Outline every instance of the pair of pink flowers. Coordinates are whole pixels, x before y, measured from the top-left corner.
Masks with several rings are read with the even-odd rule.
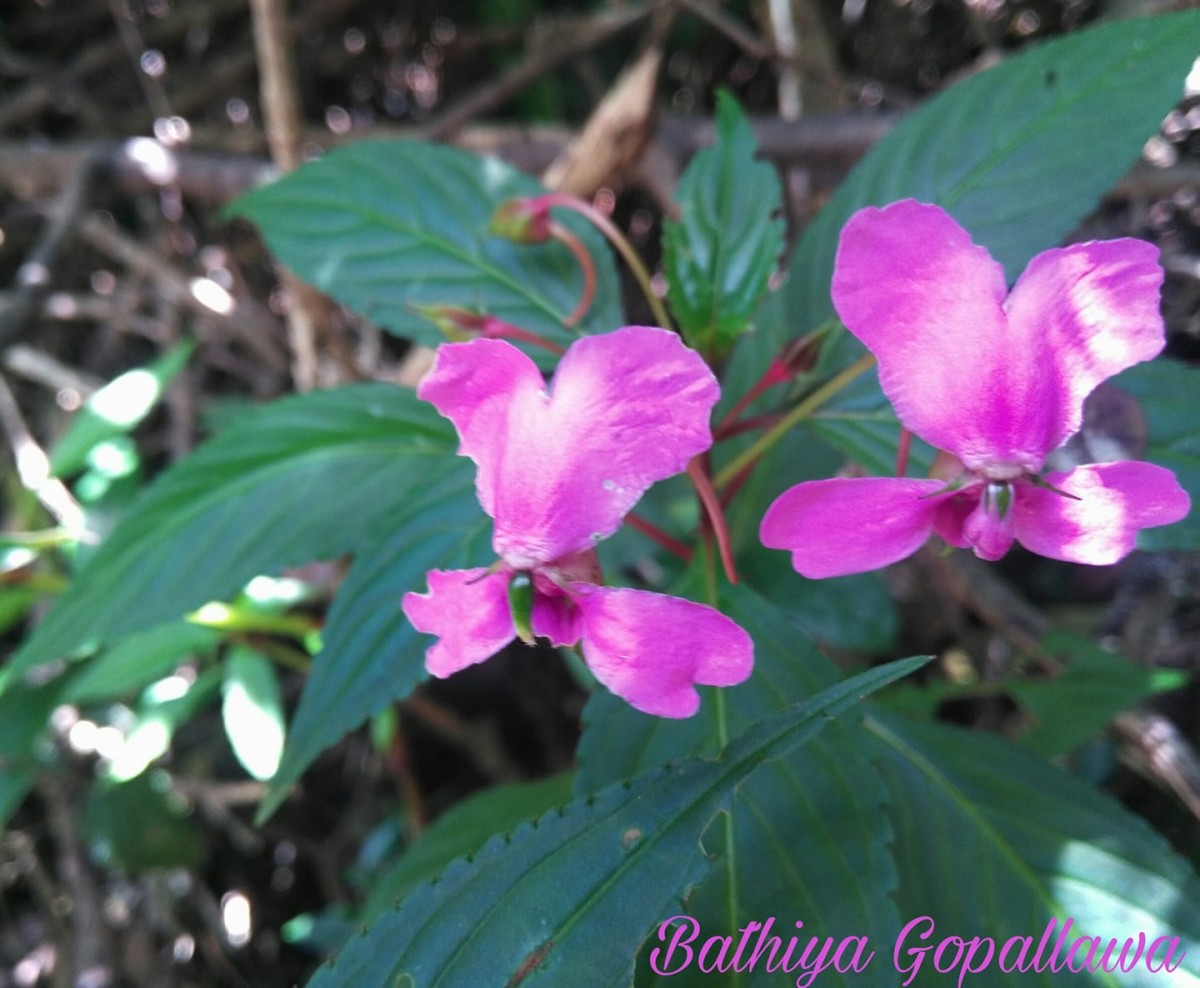
[[[1133,239],[1083,244],[1038,255],[1008,295],[1002,268],[939,208],[910,201],[858,212],[842,233],[833,283],[833,301],[846,326],[877,356],[881,385],[907,428],[953,457],[946,479],[840,478],[799,484],[776,499],[761,523],[763,544],[792,551],[795,568],[806,577],[827,577],[878,568],[916,551],[932,532],[989,560],[1001,557],[1015,540],[1045,556],[1091,564],[1113,563],[1132,549],[1139,529],[1182,519],[1190,503],[1171,472],[1148,463],[1091,464],[1040,478],[1046,457],[1081,426],[1083,400],[1100,381],[1159,352],[1165,340],[1157,300],[1162,277],[1155,247]],[[426,654],[429,672],[442,677],[489,657],[516,635],[545,637],[558,646],[581,643],[584,658],[601,683],[644,713],[688,717],[700,704],[695,684],[733,686],[751,674],[754,647],[745,630],[714,609],[662,594],[603,586],[593,545],[613,533],[649,485],[684,470],[691,458],[712,446],[709,417],[720,391],[709,368],[671,332],[645,327],[628,327],[574,343],[559,363],[550,392],[533,362],[506,341],[483,339],[443,346],[418,394],[456,425],[463,454],[476,461],[478,499],[495,522],[493,544],[500,561],[489,569],[429,572],[429,594],[407,593],[402,606],[415,627],[440,639]]]

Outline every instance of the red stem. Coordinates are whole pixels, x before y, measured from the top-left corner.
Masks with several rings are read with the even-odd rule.
[[[507,323],[493,317],[487,317],[483,330],[483,335],[490,338],[514,339],[538,346],[561,357],[565,352],[565,348],[531,331]]]
[[[773,360],[762,376],[723,418],[716,428],[715,433],[718,437],[727,435],[733,424],[751,403],[771,387],[789,380],[792,375],[785,363],[778,357]]]
[[[695,487],[711,524],[724,570],[730,583],[737,584],[738,580],[734,564],[730,539],[724,515],[710,478],[704,468],[702,454],[693,458],[689,463],[687,472]]]
[[[646,536],[663,548],[675,555],[686,563],[690,563],[694,552],[690,547],[668,535],[652,523],[632,512],[626,515],[626,522],[633,528]]]
[[[896,473],[897,477],[904,477],[906,473],[910,450],[912,434],[906,427],[901,426],[898,448]]]
[[[584,278],[583,292],[575,309],[563,321],[563,325],[568,328],[575,326],[584,316],[590,308],[594,299],[597,281],[594,262],[583,243],[566,227],[555,221],[551,221],[549,225],[550,235],[569,249],[579,262]]]

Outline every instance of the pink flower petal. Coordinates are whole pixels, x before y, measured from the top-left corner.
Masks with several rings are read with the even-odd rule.
[[[583,657],[599,681],[638,710],[658,716],[682,719],[696,713],[701,700],[694,685],[729,686],[746,680],[753,667],[753,641],[741,627],[715,609],[683,599],[644,591],[576,584],[571,587],[583,618]]]
[[[1141,240],[1125,239],[1079,244],[1044,252],[1033,259],[1014,287],[1006,305],[1011,334],[1036,354],[1037,372],[1045,378],[1044,416],[1039,444],[1046,452],[1057,448],[1081,427],[1083,401],[1098,384],[1132,365],[1153,358],[1162,350],[1165,340],[1159,297],[1163,276],[1156,247]]]
[[[1011,500],[1006,509],[998,504],[999,493],[988,489],[994,485],[982,485],[977,489],[981,495],[975,508],[964,520],[962,526],[962,537],[979,558],[991,561],[998,560],[1008,553],[1014,540],[1015,516]],[[1015,500],[1015,493],[1010,490],[1008,497]]]
[[[433,676],[444,678],[466,667],[486,660],[511,641],[515,634],[507,597],[507,587],[511,574],[504,572],[487,575],[485,569],[447,571],[433,570],[427,574],[429,594],[406,593],[402,601],[402,609],[416,630],[438,636],[440,640],[426,652],[426,667]]]
[[[842,231],[832,284],[832,301],[845,324],[878,358],[880,384],[904,425],[933,445],[956,454],[969,468],[998,461],[1037,470],[1046,450],[1024,450],[1024,423],[1030,403],[1042,400],[1033,354],[1028,353],[1028,341],[1010,339],[1003,307],[1007,289],[1002,267],[940,208],[906,200],[881,209],[867,208],[855,214]]]
[[[531,617],[532,630],[536,636],[547,638],[554,646],[570,646],[578,642],[582,636],[582,621],[580,613],[572,600],[566,596],[551,596],[539,593],[535,596]]]
[[[1093,565],[1113,564],[1133,550],[1139,529],[1175,523],[1187,515],[1191,501],[1170,470],[1146,462],[1116,462],[1081,466],[1069,472],[1048,474],[1045,481],[1079,498],[1075,500],[1046,489],[1024,484],[1017,486],[1014,507],[1016,537],[1025,547],[1046,557]]]
[[[959,548],[970,548],[971,544],[964,534],[964,526],[976,508],[980,499],[981,486],[976,484],[959,491],[950,497],[940,500],[933,522],[934,532],[949,545]]]
[[[573,344],[561,361],[548,394],[532,361],[504,341],[482,340],[440,347],[436,365],[418,393],[454,422],[462,438],[460,451],[478,464],[477,490],[483,507],[495,520],[494,549],[514,567],[531,567],[589,547],[614,532],[650,484],[685,470],[688,460],[711,445],[709,415],[720,394],[717,382],[703,361],[672,332],[648,327],[627,327],[610,334],[584,338]]]
[[[941,494],[946,485],[942,481],[892,478],[835,478],[799,484],[780,495],[767,510],[760,527],[760,538],[766,547],[792,550],[794,569],[808,578],[817,579],[868,571],[893,563],[915,552],[928,539],[943,503],[954,494]]]

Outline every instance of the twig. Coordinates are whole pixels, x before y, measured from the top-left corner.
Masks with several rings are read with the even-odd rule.
[[[73,952],[67,962],[73,969],[73,984],[104,988],[114,982],[112,958],[102,911],[101,896],[87,862],[76,827],[77,811],[71,804],[67,789],[60,781],[49,776],[43,776],[38,787],[46,809],[49,824],[58,852],[60,879],[70,891],[72,903]]]
[[[14,94],[0,110],[0,130],[20,123],[37,114],[45,106],[55,101],[62,92],[86,94],[86,88],[81,81],[86,77],[109,67],[125,56],[125,44],[117,37],[90,46],[62,71],[50,76],[33,79]],[[241,13],[244,9],[244,0],[211,0],[203,4],[181,4],[174,7],[170,16],[149,23],[144,37],[148,44],[162,46],[185,34],[194,26],[224,19]],[[81,14],[76,3],[69,12],[72,21],[77,23]]]
[[[38,146],[25,141],[0,142],[0,182],[25,199],[50,194],[66,180],[83,155],[96,149],[110,170],[113,183],[124,192],[135,194],[175,182],[187,197],[199,202],[224,203],[278,174],[265,158],[246,153],[202,151],[186,148],[166,150],[143,140],[95,144],[91,142]],[[821,165],[837,171],[850,165],[895,125],[898,115],[854,113],[807,117],[790,124],[769,117],[750,121],[766,158],[781,164]],[[494,154],[533,174],[542,173],[575,135],[565,127],[474,125],[460,128],[453,142],[471,151]],[[682,163],[714,141],[715,129],[710,119],[662,116],[649,151]],[[355,132],[351,140],[420,137],[422,132],[410,127],[381,126]],[[1159,184],[1171,189],[1196,181],[1197,167],[1190,170],[1160,169]],[[326,131],[305,130],[305,140],[337,144]],[[226,132],[207,134],[214,142],[227,138]],[[207,136],[197,130],[197,140]]]
[[[765,61],[770,60],[775,54],[772,49],[740,22],[720,8],[718,4],[709,0],[678,0],[680,6],[708,24],[727,37],[753,59]]]
[[[502,104],[544,75],[573,58],[601,44],[647,17],[661,5],[664,0],[648,0],[617,9],[603,9],[585,25],[578,25],[569,34],[547,26],[544,37],[532,38],[531,49],[521,61],[495,78],[486,82],[444,110],[421,131],[429,139],[445,139],[456,133],[471,120]]]
[[[285,4],[285,0],[251,0],[255,43],[259,67],[260,95],[269,149],[274,162],[284,172],[292,171],[301,163],[303,138]],[[299,391],[311,390],[317,383],[318,364],[317,331],[322,323],[318,296],[297,278],[281,268],[278,275],[290,303],[287,310],[288,332],[292,355],[292,372],[295,385]]]
[[[57,391],[68,390],[76,392],[82,398],[86,398],[103,386],[103,381],[94,375],[69,366],[42,350],[21,344],[17,344],[10,347],[0,355],[0,363],[13,374]]]
[[[254,38],[260,77],[260,94],[267,140],[273,162],[283,171],[292,171],[300,164],[302,143],[301,120],[295,86],[295,71],[292,61],[285,0],[250,0]]]
[[[508,781],[519,778],[522,774],[505,756],[495,730],[489,723],[474,724],[421,693],[414,693],[400,703],[401,712],[412,717],[441,738],[464,753],[483,777],[495,782]]]
[[[6,434],[13,454],[18,476],[23,486],[35,495],[48,512],[71,537],[82,540],[87,538],[86,518],[82,508],[61,480],[52,475],[49,457],[34,437],[25,422],[17,402],[6,380],[0,375],[0,422]]]
[[[11,305],[0,314],[0,345],[10,342],[22,334],[38,310],[53,281],[53,272],[59,257],[87,202],[100,157],[95,153],[85,155],[78,163],[70,179],[62,190],[35,246],[16,273],[17,291]]]
[[[171,106],[165,90],[158,76],[142,69],[141,57],[147,46],[138,29],[129,9],[119,0],[106,0],[117,30],[120,41],[125,50],[152,115],[156,118],[165,118],[172,115]]]
[[[1200,760],[1191,744],[1170,719],[1158,712],[1144,707],[1121,714],[1113,723],[1118,735],[1135,754],[1136,759],[1149,774],[1172,791],[1196,818],[1200,820]]]
[[[204,320],[219,323],[250,350],[270,369],[284,369],[282,354],[270,343],[273,327],[271,316],[256,305],[244,300],[224,311],[202,300],[195,290],[194,279],[165,260],[161,256],[136,242],[113,226],[95,217],[89,217],[80,224],[81,237],[88,243],[129,267],[150,278],[168,298]]]
[[[768,0],[767,11],[776,49],[780,57],[779,75],[777,89],[778,104],[781,118],[788,121],[794,121],[802,115],[803,107],[800,75],[796,63],[800,44],[792,8],[792,0]]]
[[[932,545],[923,549],[915,559],[935,585],[945,590],[952,598],[1021,650],[1053,662],[1041,645],[1048,628],[1048,622],[1045,616],[1008,584],[992,567],[965,553],[957,552],[945,555]]]

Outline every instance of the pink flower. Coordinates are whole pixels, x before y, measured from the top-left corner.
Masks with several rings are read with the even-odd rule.
[[[1037,554],[1095,566],[1114,563],[1133,549],[1139,529],[1178,522],[1189,511],[1189,499],[1169,470],[1142,461],[1090,464],[1040,477],[1047,456],[1081,427],[1083,400],[1101,382],[1133,364],[1155,357],[1165,344],[1158,299],[1162,276],[1155,246],[1133,239],[1083,243],[1037,255],[1008,294],[1002,267],[941,209],[909,200],[858,212],[842,231],[832,285],[833,303],[846,326],[877,356],[880,384],[906,428],[947,453],[953,468],[945,479],[838,478],[801,484],[783,493],[766,512],[759,535],[767,547],[792,550],[795,570],[814,579],[883,567],[916,551],[932,532],[991,561],[1004,555],[1015,540]]]
[[[699,708],[696,684],[727,686],[743,681],[753,668],[753,645],[745,631],[717,610],[685,600],[651,592],[603,586],[593,545],[615,532],[642,494],[657,481],[683,471],[692,457],[712,445],[708,417],[720,394],[717,382],[701,358],[667,330],[629,326],[610,334],[579,339],[562,358],[549,391],[532,360],[502,340],[482,339],[439,347],[435,365],[417,392],[455,425],[461,440],[459,452],[477,463],[476,489],[483,509],[494,521],[493,546],[501,561],[492,568],[428,573],[429,594],[406,593],[402,607],[414,626],[441,639],[427,651],[427,670],[441,678],[490,657],[517,634],[543,636],[557,646],[582,642],[583,657],[600,682],[641,711],[667,717],[687,717]],[[508,597],[532,594],[532,608],[526,617]]]

